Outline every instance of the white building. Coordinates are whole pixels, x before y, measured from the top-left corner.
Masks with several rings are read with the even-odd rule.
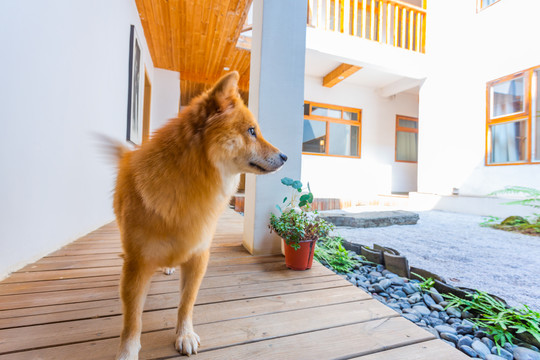
[[[411,198],[425,200],[432,207],[489,215],[500,200],[484,199],[485,195],[510,184],[539,188],[540,163],[537,84],[540,50],[534,44],[536,14],[540,11],[540,2],[533,0],[456,0],[451,2],[411,0],[406,2],[369,0],[333,1],[276,0],[255,11],[251,63],[251,85],[248,89],[249,56],[226,56],[215,64],[220,73],[239,68],[243,92],[250,90],[250,105],[260,119],[265,135],[288,153],[290,160],[281,174],[247,181],[246,216],[247,247],[254,252],[276,252],[279,247],[265,245],[267,216],[279,196],[279,177],[287,175],[308,180],[318,198],[364,199],[379,195],[412,193]],[[99,0],[88,2],[65,0],[4,1],[0,5],[0,37],[3,45],[0,119],[3,125],[0,146],[2,175],[0,179],[0,277],[113,220],[111,200],[115,169],[101,156],[93,133],[100,133],[119,139],[126,139],[130,75],[130,28],[133,24],[140,46],[139,93],[133,103],[142,126],[138,137],[147,135],[177,113],[181,98],[215,80],[215,74],[176,70],[193,54],[174,50],[164,54],[160,41],[172,44],[185,36],[177,23],[160,22],[150,17],[182,11],[172,7],[149,10],[151,0]],[[236,27],[227,40],[206,46],[217,60],[237,41],[241,29]],[[205,9],[185,15],[202,31],[219,23],[224,17],[197,19]],[[244,23],[250,0],[242,0],[225,14]],[[272,196],[261,196],[261,190],[277,194]],[[302,120],[302,90],[305,114]],[[309,26],[305,27],[306,7]],[[203,43],[191,46],[197,51]]]

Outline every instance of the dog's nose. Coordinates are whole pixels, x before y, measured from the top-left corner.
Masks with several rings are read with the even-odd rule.
[[[280,157],[283,161],[284,162],[286,162],[288,158],[284,153],[280,153],[280,155],[279,153]]]

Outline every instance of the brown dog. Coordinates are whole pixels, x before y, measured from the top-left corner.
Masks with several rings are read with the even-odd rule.
[[[195,99],[174,119],[155,133],[150,140],[134,151],[128,151],[121,147],[115,148],[120,161],[114,198],[114,208],[122,239],[124,256],[120,293],[123,305],[123,329],[117,359],[137,359],[139,350],[143,307],[151,276],[157,268],[181,266],[181,300],[178,310],[176,349],[183,354],[189,355],[198,352],[199,338],[192,328],[192,313],[199,287],[206,270],[209,256],[209,250],[218,218],[236,189],[238,174],[245,172],[264,174],[278,170],[288,158],[263,138],[256,121],[238,95],[238,72],[232,72],[219,80],[212,89]]]

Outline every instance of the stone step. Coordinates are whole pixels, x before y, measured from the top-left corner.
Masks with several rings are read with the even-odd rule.
[[[415,225],[419,219],[419,214],[402,210],[396,210],[394,211],[379,211],[355,213],[333,212],[321,212],[321,217],[337,226],[355,227],[360,228],[382,227],[394,225]]]

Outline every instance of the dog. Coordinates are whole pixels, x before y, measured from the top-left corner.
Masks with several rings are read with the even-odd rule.
[[[244,104],[238,93],[238,72],[231,72],[220,79],[212,88],[193,100],[179,114],[178,118],[172,119],[137,149],[131,151],[120,145],[113,145],[118,162],[118,171],[114,196],[114,209],[122,240],[124,262],[120,283],[120,293],[123,310],[123,325],[117,359],[137,359],[139,350],[143,308],[151,277],[157,269],[180,267],[181,275],[180,287],[181,299],[178,311],[175,347],[182,355],[196,354],[200,345],[200,338],[194,331],[192,321],[193,308],[201,282],[206,271],[211,243],[219,217],[237,188],[239,173],[269,174],[280,169],[287,159],[286,155],[264,139],[253,115]]]

